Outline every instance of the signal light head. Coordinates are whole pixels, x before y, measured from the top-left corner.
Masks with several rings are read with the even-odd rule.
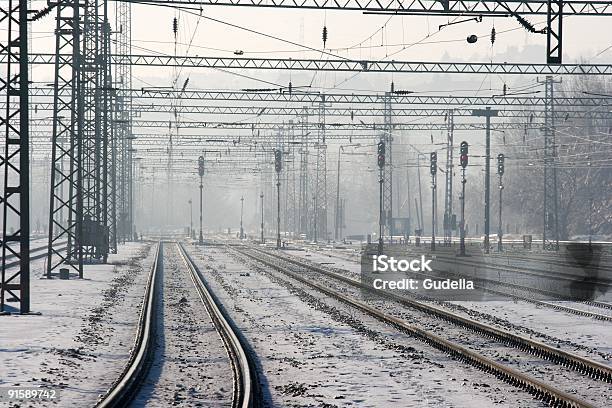
[[[498,165],[498,173],[500,176],[504,174],[504,165],[505,157],[504,155],[500,153],[497,157]]]
[[[198,159],[198,173],[200,177],[203,177],[204,175],[204,157],[202,156],[201,155]]]
[[[280,150],[276,149],[274,150],[275,160],[275,171],[278,173],[280,173],[282,169],[282,155]]]
[[[466,168],[468,164],[468,149],[469,145],[466,141],[462,141],[460,145],[460,164],[462,168]]]
[[[380,141],[377,146],[378,150],[378,154],[377,159],[379,168],[383,168],[385,164],[386,155],[385,148],[385,143],[384,141]]]
[[[435,175],[437,172],[437,154],[436,152],[432,152],[431,154],[430,152],[430,171],[431,175]]]

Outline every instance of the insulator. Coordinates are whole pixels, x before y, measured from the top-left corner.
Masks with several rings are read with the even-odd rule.
[[[39,11],[30,18],[29,21],[36,21],[48,15],[55,7],[55,5],[51,5],[46,8],[42,10]]]
[[[537,31],[533,25],[528,21],[519,15],[518,14],[514,16],[520,24],[528,31],[534,33],[538,32]]]
[[[503,89],[503,95],[506,96],[507,92],[507,86],[504,82]]]
[[[175,36],[177,35],[178,31],[178,19],[175,17],[174,16],[173,23],[173,32]]]
[[[326,42],[328,37],[328,33],[327,28],[325,25],[323,28],[322,36],[323,44],[324,48],[326,48]]]
[[[491,44],[493,45],[495,41],[496,37],[496,32],[495,27],[492,27],[490,39],[491,40]]]

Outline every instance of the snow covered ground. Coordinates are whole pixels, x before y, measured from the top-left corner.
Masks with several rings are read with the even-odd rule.
[[[266,391],[265,398],[268,406],[377,407],[451,407],[528,406],[543,406],[525,393],[495,379],[379,322],[292,281],[249,264],[221,247],[205,247],[189,248],[195,261],[230,315],[249,342],[257,357],[261,383]]]
[[[127,360],[133,341],[147,275],[153,259],[154,247],[151,243],[129,243],[119,246],[119,254],[110,256],[107,265],[85,265],[84,279],[53,280],[41,279],[44,268],[44,260],[34,261],[32,265],[31,292],[31,310],[41,315],[16,315],[0,316],[0,386],[45,387],[61,387],[60,400],[56,406],[75,407],[93,406],[99,395],[104,393],[121,372]],[[47,403],[14,405],[16,406],[45,406]]]

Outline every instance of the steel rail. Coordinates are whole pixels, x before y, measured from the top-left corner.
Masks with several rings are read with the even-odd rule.
[[[48,247],[46,244],[45,246],[32,249],[30,256],[30,261],[38,260],[47,256]],[[20,261],[16,259],[16,261],[7,262],[5,265],[6,268],[10,268],[19,265]],[[16,256],[11,254],[6,257],[7,260],[16,258]],[[63,246],[58,249],[58,251],[63,251],[67,249],[67,246]],[[65,245],[67,241],[63,241],[60,245],[64,244]]]
[[[279,256],[256,248],[251,248],[255,251],[288,263],[311,270],[350,285],[387,298],[409,307],[431,314],[439,318],[494,338],[506,344],[512,345],[535,355],[566,366],[579,372],[585,373],[591,377],[605,382],[612,383],[612,368],[592,360],[564,351],[557,349],[540,342],[482,323],[464,317],[428,304],[391,293],[377,290],[368,285],[310,264],[293,259]],[[269,266],[276,267],[272,263],[268,262]]]
[[[510,384],[525,390],[535,397],[553,406],[580,408],[594,407],[590,403],[577,398],[552,386],[484,356],[465,347],[443,338],[433,333],[409,324],[404,320],[388,314],[323,285],[307,279],[280,266],[242,250],[235,250],[240,253],[289,276],[294,279],[319,291],[343,302],[376,318],[381,321],[404,330],[413,336],[436,348],[491,374]],[[265,255],[274,256],[265,251]],[[311,268],[307,264],[303,267]],[[286,261],[285,257],[280,259]]]
[[[111,408],[127,406],[136,394],[139,385],[148,373],[148,363],[151,359],[155,326],[154,322],[157,299],[157,288],[160,284],[158,270],[163,261],[163,243],[159,241],[154,261],[149,274],[137,329],[134,345],[131,350],[130,357],[128,363],[119,377],[104,396],[97,402],[96,408]]]
[[[252,376],[253,368],[250,364],[242,343],[222,312],[220,305],[211,294],[211,290],[205,282],[197,267],[190,257],[181,243],[177,243],[177,247],[185,265],[188,269],[192,280],[200,297],[208,312],[213,323],[223,342],[229,357],[234,375],[233,378],[233,391],[232,408],[248,408],[253,406],[254,402],[254,396],[252,384]]]

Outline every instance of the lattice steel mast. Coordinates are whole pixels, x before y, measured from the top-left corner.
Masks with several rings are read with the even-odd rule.
[[[557,181],[557,170],[556,166],[557,158],[556,144],[555,123],[554,118],[555,112],[554,89],[554,81],[552,76],[547,76],[545,80],[545,96],[546,94],[544,133],[544,204],[543,249],[554,250],[559,250],[558,208]]]
[[[82,278],[83,272],[83,259],[82,248],[77,242],[82,235],[82,204],[81,169],[79,161],[81,146],[81,121],[82,109],[78,94],[80,75],[80,49],[81,37],[80,18],[81,8],[77,0],[66,2],[59,2],[56,8],[56,41],[55,76],[53,93],[54,99],[52,142],[48,251],[46,276],[50,277],[52,271],[60,265],[65,264],[72,266]],[[70,58],[59,58],[59,55],[70,55]],[[66,243],[66,250],[62,249],[64,239]]]
[[[447,246],[451,246],[453,225],[453,182],[453,151],[454,147],[453,143],[454,123],[454,110],[448,110],[447,123],[448,128],[447,133],[446,167],[445,172],[445,192],[444,215],[443,221],[444,235],[444,244]]]
[[[30,309],[30,258],[29,235],[30,231],[29,220],[29,144],[28,131],[29,127],[28,102],[28,19],[27,0],[9,0],[0,6],[0,25],[3,29],[2,39],[0,43],[0,52],[6,56],[0,84],[0,92],[7,104],[0,114],[0,121],[4,131],[4,145],[0,157],[0,167],[3,171],[3,193],[0,199],[2,207],[2,235],[0,239],[2,262],[0,297],[0,312],[5,312],[6,301],[19,301],[19,313],[28,313]],[[15,255],[20,262],[16,269],[6,270],[6,259],[9,254]]]

